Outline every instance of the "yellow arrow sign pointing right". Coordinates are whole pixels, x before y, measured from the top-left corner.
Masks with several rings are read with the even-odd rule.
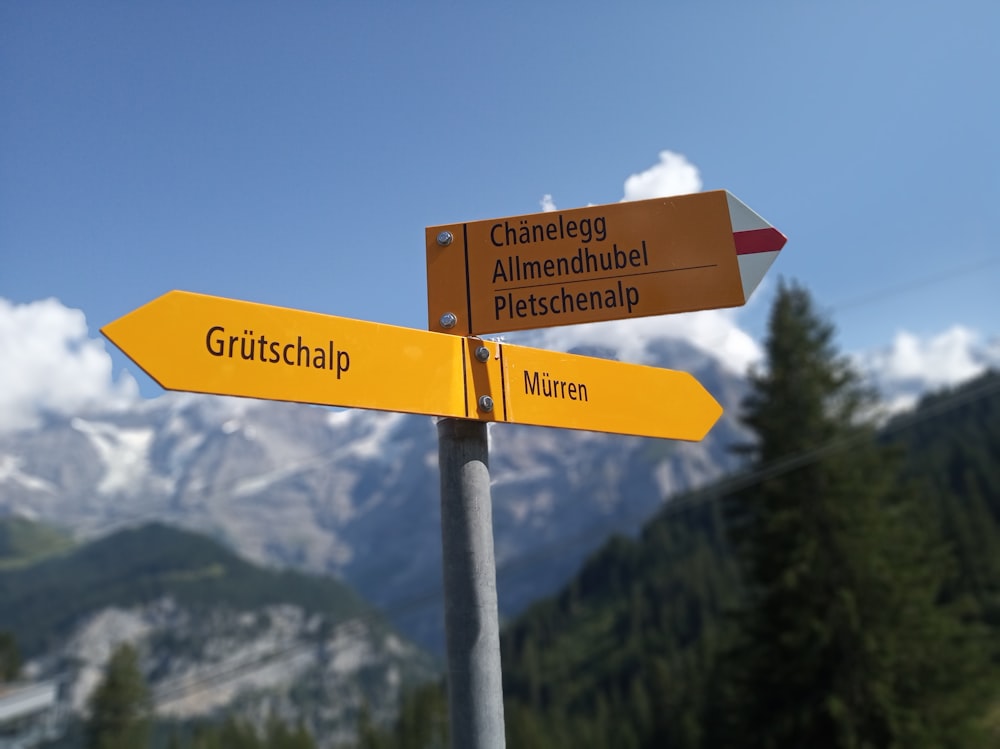
[[[496,418],[505,422],[694,441],[701,441],[724,410],[690,373],[506,344],[485,343],[501,375],[501,391],[494,387],[490,391],[500,410]],[[473,373],[483,365],[471,356],[469,367]]]

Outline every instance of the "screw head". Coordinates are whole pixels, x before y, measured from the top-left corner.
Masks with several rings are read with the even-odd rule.
[[[439,322],[441,327],[447,329],[453,328],[457,323],[457,316],[451,312],[445,312],[440,318]]]
[[[490,357],[490,352],[488,348],[484,346],[479,346],[475,351],[475,358],[479,361],[484,363],[488,361]]]
[[[443,247],[447,246],[451,244],[454,238],[452,233],[448,231],[442,231],[437,235],[436,240],[438,245]]]
[[[491,396],[487,395],[481,395],[478,400],[478,405],[480,409],[485,412],[491,412],[494,406],[494,402]]]

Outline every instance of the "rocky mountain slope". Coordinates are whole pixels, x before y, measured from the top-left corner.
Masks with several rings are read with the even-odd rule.
[[[28,673],[36,678],[56,679],[68,714],[82,715],[114,649],[125,642],[137,647],[159,719],[186,720],[209,717],[221,709],[259,723],[276,716],[291,724],[303,724],[326,745],[350,737],[363,703],[376,718],[392,716],[402,688],[435,676],[437,665],[430,656],[395,633],[383,618],[343,585],[332,579],[254,567],[210,539],[154,523],[116,533],[38,563],[0,571],[0,630],[13,632],[29,662]]]
[[[434,649],[443,647],[436,431],[432,418],[362,410],[339,411],[291,404],[169,393],[126,410],[94,409],[68,416],[53,413],[40,426],[13,431],[0,429],[0,512],[53,522],[82,539],[100,537],[118,528],[156,519],[211,535],[256,562],[336,574],[385,611],[409,636]],[[751,361],[753,342],[721,339],[711,329],[685,339],[650,326],[670,324],[671,319],[641,327],[588,326],[522,335],[513,342],[692,372],[727,410],[705,440],[695,444],[502,424],[491,427],[491,470],[501,613],[509,617],[537,598],[557,589],[575,570],[583,558],[614,532],[631,532],[672,494],[707,482],[738,467],[730,446],[747,438],[736,417],[745,386],[738,366],[716,351],[727,349]]]
[[[70,418],[52,416],[41,428],[0,435],[0,511],[57,523],[81,538],[100,536],[122,526],[157,519],[210,534],[255,561],[337,574],[388,614],[409,635],[432,647],[441,647],[440,552],[436,431],[431,418],[359,410],[341,411],[294,405],[169,393],[128,412],[89,413]],[[736,465],[727,447],[743,436],[730,408],[704,442],[693,444],[512,425],[491,427],[491,472],[501,608],[508,616],[565,581],[583,557],[612,532],[634,530],[670,493],[709,481]],[[743,381],[711,356],[680,340],[661,338],[644,344],[639,361],[692,372],[727,408],[739,402]],[[614,358],[618,351],[608,346],[580,345],[573,352]]]

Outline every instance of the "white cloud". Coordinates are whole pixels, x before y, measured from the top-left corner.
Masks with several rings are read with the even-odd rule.
[[[913,406],[922,395],[929,391],[957,385],[981,374],[988,368],[1000,368],[1000,341],[984,342],[977,332],[960,325],[955,325],[939,334],[923,339],[907,331],[898,332],[890,345],[876,350],[855,355],[854,360],[859,369],[865,373],[881,394],[889,411],[894,412]]]
[[[89,337],[83,311],[67,308],[54,298],[18,305],[0,297],[0,430],[11,431],[37,426],[42,413],[72,415],[91,408],[121,408],[138,401],[138,386],[126,373],[115,382],[112,373],[112,361],[102,342]]]
[[[693,193],[702,190],[702,181],[698,169],[682,155],[668,150],[660,151],[658,162],[644,171],[631,175],[625,180],[623,201],[631,201]]]
[[[749,367],[763,361],[763,347],[738,324],[739,309],[725,309],[544,329],[506,337],[513,343],[563,351],[585,346],[595,346],[609,349],[622,361],[650,364],[656,363],[649,353],[649,343],[662,338],[681,340],[716,358],[721,365],[738,375],[744,375]],[[899,332],[891,344],[880,349],[852,354],[852,359],[865,378],[877,388],[888,411],[894,412],[911,407],[927,392],[960,384],[983,373],[988,368],[1000,369],[1000,339],[985,342],[976,331],[957,325],[937,335],[921,338],[909,332]]]
[[[738,374],[744,374],[748,367],[761,359],[762,351],[757,342],[736,324],[736,310],[726,309],[631,319],[545,329],[525,337],[525,343],[552,350],[566,351],[579,346],[599,346],[614,350],[622,361],[650,363],[647,348],[649,342],[664,338],[681,340],[718,359],[723,366]]]
[[[699,171],[684,155],[667,150],[659,152],[659,161],[644,171],[630,175],[624,182],[624,196],[620,202],[694,193],[701,190],[702,182]],[[545,194],[539,202],[543,211],[548,212],[558,210],[551,194]]]
[[[906,330],[897,333],[892,343],[887,347],[862,356],[860,362],[863,368],[877,375],[879,379],[889,383],[895,383],[919,381],[930,387],[942,387],[954,385],[983,373],[987,367],[1000,365],[996,352],[981,344],[979,334],[961,325],[955,325],[942,333],[926,339],[921,339]]]

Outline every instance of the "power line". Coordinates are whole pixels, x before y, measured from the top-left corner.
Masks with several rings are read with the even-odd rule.
[[[1000,262],[1000,255],[993,255],[981,258],[973,263],[947,268],[932,275],[920,277],[909,280],[836,303],[831,306],[833,310],[845,310],[882,301],[887,297],[902,295],[917,289],[944,283],[954,278],[976,272]]]
[[[825,457],[859,446],[879,437],[886,437],[906,430],[942,414],[1000,391],[1000,379],[990,379],[979,385],[939,402],[923,406],[920,411],[898,417],[884,426],[874,435],[861,431],[851,436],[839,438],[820,446],[778,459],[756,469],[729,477],[668,503],[662,514],[669,515],[685,511],[696,505],[716,501],[727,495],[741,491],[815,462]]]
[[[981,270],[1000,262],[1000,255],[990,255],[968,264],[959,265],[944,269],[933,276],[926,276],[909,280],[832,305],[834,310],[844,310],[881,301],[888,297],[900,295],[919,288],[946,282],[953,278]],[[169,520],[168,515],[154,511],[123,515],[100,524],[90,529],[90,533],[95,536],[100,536],[122,527],[160,519]],[[337,454],[316,453],[300,459],[290,466],[282,469],[282,473],[286,476],[293,475],[300,470],[323,465],[337,459]],[[240,481],[234,480],[227,486],[216,488],[215,495],[220,495],[249,479],[241,479]],[[261,474],[250,479],[259,478],[268,474]],[[625,513],[626,519],[631,513]]]
[[[923,406],[920,411],[896,419],[884,427],[875,435],[863,432],[853,436],[834,440],[818,447],[779,459],[757,469],[725,479],[670,501],[649,520],[671,517],[719,500],[724,497],[818,461],[833,454],[856,447],[880,436],[889,436],[906,430],[942,414],[969,404],[1000,391],[1000,380],[993,379],[938,402]],[[605,536],[608,528],[602,523],[580,533],[537,547],[530,552],[497,567],[497,579],[524,566],[544,560],[561,547],[595,536]],[[283,651],[279,650],[263,656],[257,660],[231,667],[223,671],[183,685],[184,697],[212,688],[219,682],[224,683],[258,666],[283,657]],[[437,586],[400,602],[380,609],[386,617],[393,618],[442,600],[443,590]],[[378,621],[371,616],[358,615],[338,624],[337,629],[366,621]],[[157,692],[156,700],[177,701],[169,688],[165,693]],[[302,649],[301,643],[287,648],[289,652]]]
[[[654,517],[669,517],[796,469],[826,456],[858,445],[870,438],[867,434],[839,440],[778,460],[754,470],[727,478],[669,501]],[[557,550],[607,535],[607,523],[602,522],[573,534],[539,546],[497,567],[498,579],[525,567],[551,557]],[[906,282],[836,305],[835,309],[845,309],[870,303],[982,269],[1000,261],[1000,256],[992,256],[972,265],[958,266],[935,275]],[[880,431],[883,435],[913,425],[970,401],[989,395],[1000,387],[1000,382],[987,383],[943,402],[923,408],[919,414],[896,420]],[[282,658],[283,649],[264,655],[261,659],[228,667],[223,671],[174,688],[188,696],[191,688],[201,684],[223,683],[261,664]],[[441,600],[443,593],[438,585],[405,600],[380,609],[386,617],[392,618]],[[160,513],[140,513],[130,516],[120,517],[96,527],[96,534],[129,524],[162,518]],[[292,467],[283,469],[282,474],[289,475],[301,469],[330,462],[337,457],[324,453],[317,453],[297,461]],[[627,509],[617,515],[618,520],[639,521],[650,519],[646,510]],[[358,615],[335,625],[335,630],[366,621],[382,623],[374,616]],[[157,700],[177,701],[168,687],[164,692],[157,691]],[[302,649],[301,643],[287,648],[289,652]],[[235,480],[229,488],[237,486]]]
[[[854,436],[834,440],[818,447],[780,459],[754,470],[727,478],[669,501],[653,518],[647,518],[646,513],[628,512],[618,516],[637,520],[667,518],[719,500],[723,497],[808,465],[828,456],[860,445],[874,438],[870,433],[860,433]],[[160,707],[231,682],[244,674],[283,660],[310,648],[297,642],[245,662],[228,666],[220,670],[192,680],[182,680],[176,685],[161,686],[154,694],[154,702]],[[1000,380],[987,380],[986,382],[940,401],[922,407],[920,411],[896,419],[878,431],[881,436],[891,435],[1000,391]],[[384,617],[391,619],[440,601],[444,595],[441,586],[433,586],[407,599],[379,609],[381,614],[356,615],[334,625],[334,632],[349,629],[359,624],[385,625]],[[580,532],[537,547],[497,567],[498,580],[529,565],[543,561],[561,548],[606,535],[608,526],[602,523]]]

